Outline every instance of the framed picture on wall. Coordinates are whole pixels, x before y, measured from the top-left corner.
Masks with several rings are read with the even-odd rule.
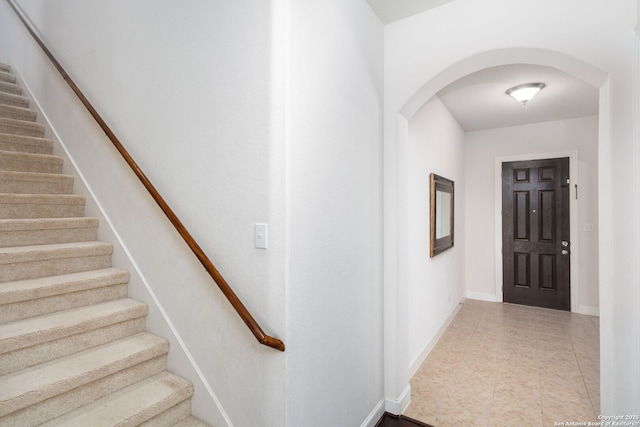
[[[430,177],[430,257],[433,257],[441,253],[454,246],[454,181],[448,179],[431,172]]]

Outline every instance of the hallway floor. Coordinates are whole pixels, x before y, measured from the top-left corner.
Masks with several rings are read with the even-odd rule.
[[[458,426],[554,426],[554,422],[595,422],[600,411],[599,380],[599,318],[559,311],[507,304],[485,302],[467,299],[430,354],[411,380],[412,400],[404,414],[437,427]]]

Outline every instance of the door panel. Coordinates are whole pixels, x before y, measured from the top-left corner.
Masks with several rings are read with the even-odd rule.
[[[515,278],[514,285],[518,287],[522,287],[529,288],[531,283],[530,266],[530,254],[522,253],[515,253],[514,255],[515,265],[514,269],[515,273]]]
[[[556,225],[556,215],[557,217],[555,206],[556,192],[552,190],[542,190],[538,192],[539,199],[538,203],[539,211],[538,232],[538,239],[540,242],[555,243],[556,233],[555,227]]]
[[[570,251],[561,245],[563,240],[569,241],[569,158],[503,163],[503,287],[504,301],[514,303],[566,310],[570,310]],[[563,248],[567,250],[567,254],[562,253]]]
[[[515,204],[514,208],[515,210],[514,214],[515,218],[514,230],[515,240],[526,241],[530,240],[530,201],[529,197],[530,195],[528,191],[524,192],[514,192]]]
[[[539,254],[539,268],[540,272],[539,276],[540,284],[541,289],[552,290],[557,290],[556,282],[557,284],[556,267],[556,259],[555,255],[551,254]]]

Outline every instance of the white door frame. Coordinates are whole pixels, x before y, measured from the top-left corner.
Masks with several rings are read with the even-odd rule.
[[[537,153],[496,157],[495,162],[495,216],[496,242],[495,246],[496,274],[496,301],[503,302],[503,267],[502,244],[502,169],[503,163],[522,161],[558,158],[569,158],[570,186],[570,230],[571,252],[570,275],[570,294],[571,302],[570,306],[572,312],[579,312],[579,271],[578,267],[579,253],[579,226],[578,222],[579,205],[576,195],[575,186],[578,182],[578,151],[570,151],[547,153]]]

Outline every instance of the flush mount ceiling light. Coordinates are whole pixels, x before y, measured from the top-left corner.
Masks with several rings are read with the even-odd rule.
[[[511,96],[518,101],[525,105],[542,89],[546,86],[544,83],[528,83],[513,87],[507,90],[506,94]]]

